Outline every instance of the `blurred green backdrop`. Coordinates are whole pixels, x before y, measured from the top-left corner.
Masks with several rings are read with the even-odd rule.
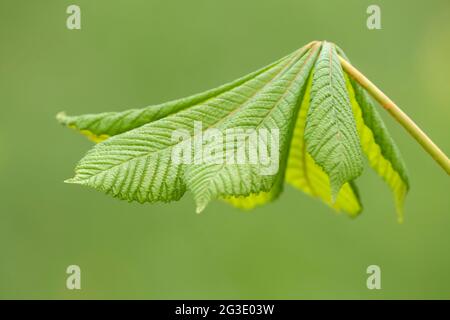
[[[73,114],[106,111],[145,106],[203,91],[234,79],[278,59],[314,39],[325,39],[336,42],[346,51],[353,63],[398,103],[449,154],[450,80],[450,4],[449,0],[417,1],[330,0],[324,1],[276,0],[105,1],[72,0],[34,1],[1,0],[0,5],[0,298],[296,298],[450,298],[450,215],[449,178],[386,113],[382,114],[408,165],[412,186],[406,204],[406,220],[403,225],[397,224],[392,198],[387,186],[369,170],[358,180],[365,208],[363,214],[355,220],[336,214],[323,204],[287,187],[279,201],[246,214],[221,202],[212,203],[203,214],[197,215],[189,193],[178,203],[149,205],[128,204],[87,188],[63,184],[64,179],[72,176],[74,165],[91,146],[90,142],[72,131],[59,126],[53,117],[61,109]],[[80,265],[82,272],[82,291],[70,291],[65,288],[66,267],[71,264]],[[369,31],[366,27],[366,8],[373,3],[380,5],[382,12],[382,30]],[[382,268],[382,290],[369,291],[366,287],[366,267],[374,263]],[[73,31],[66,29],[66,7],[78,3],[82,13],[82,29]]]

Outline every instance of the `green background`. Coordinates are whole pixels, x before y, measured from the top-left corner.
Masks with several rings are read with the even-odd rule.
[[[382,115],[399,146],[409,169],[412,188],[407,198],[405,224],[397,224],[391,193],[383,181],[368,169],[358,181],[365,209],[357,220],[336,214],[322,203],[288,187],[278,201],[250,212],[242,212],[220,202],[211,203],[203,214],[197,216],[191,194],[172,204],[128,204],[87,188],[64,184],[63,180],[72,176],[75,164],[92,145],[88,140],[57,124],[55,114],[62,110],[75,114],[117,110],[154,104],[205,90],[242,76],[291,52],[314,39],[335,41],[344,49],[352,62],[399,104],[445,151],[449,152],[450,74],[450,1],[363,1],[235,0],[145,1],[77,0],[31,1],[0,1],[0,298],[272,298],[279,299],[339,298],[450,298],[450,215],[449,178],[413,140],[382,110]],[[69,291],[65,286],[67,265],[78,264],[82,271],[82,291]],[[369,31],[366,27],[366,7],[375,2],[382,9],[382,30]],[[79,4],[82,12],[82,30],[66,29],[66,9],[69,4]],[[382,269],[382,290],[366,289],[366,268],[374,263]]]

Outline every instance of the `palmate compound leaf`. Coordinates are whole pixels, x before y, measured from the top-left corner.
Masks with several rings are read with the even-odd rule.
[[[193,192],[198,211],[202,210],[211,199],[221,198],[235,206],[246,209],[274,200],[282,191],[284,180],[305,192],[321,199],[337,210],[346,212],[353,216],[360,212],[362,208],[354,182],[343,171],[342,188],[333,190],[337,194],[332,202],[330,179],[317,158],[308,152],[304,137],[307,115],[310,109],[310,94],[314,78],[312,68],[318,65],[319,57],[330,44],[313,42],[270,65],[230,83],[197,95],[141,109],[76,116],[67,116],[61,112],[57,117],[61,123],[79,131],[98,144],[77,164],[75,177],[66,181],[90,186],[125,200],[142,202],[169,201],[178,200],[188,189]],[[275,174],[261,174],[261,164],[232,164],[196,163],[180,164],[173,161],[173,151],[181,145],[180,141],[174,141],[172,135],[175,130],[183,130],[192,141],[197,141],[196,120],[203,123],[200,131],[204,134],[212,129],[225,130],[229,128],[268,129],[279,129],[279,167]],[[376,129],[372,136],[384,146],[389,139],[382,130]],[[364,116],[357,112],[352,91],[350,95],[353,110],[357,124],[359,134],[361,120]],[[267,154],[273,145],[269,138],[259,143]],[[218,150],[218,140],[203,142],[212,149]],[[251,138],[245,137],[238,144],[250,143]],[[387,163],[399,155],[391,152]],[[216,153],[214,157],[223,159],[226,153]],[[375,126],[385,128],[379,118]],[[355,159],[358,167],[361,160]],[[362,111],[370,107],[360,107]],[[379,132],[383,137],[375,137]],[[349,106],[346,100],[345,107]]]

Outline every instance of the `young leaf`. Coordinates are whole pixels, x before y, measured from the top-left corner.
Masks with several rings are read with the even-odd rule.
[[[346,74],[346,81],[354,115],[357,123],[357,127],[362,149],[368,160],[369,164],[385,181],[391,189],[394,195],[396,209],[400,222],[403,218],[403,205],[405,197],[409,189],[409,180],[406,167],[397,146],[391,137],[378,112],[377,111],[373,101],[366,91],[353,79]],[[338,47],[338,52],[344,59],[348,61],[347,57],[342,49]]]
[[[337,52],[345,57],[344,53],[332,43],[315,41],[270,65],[230,83],[193,96],[141,109],[76,116],[70,116],[60,113],[57,117],[61,123],[78,131],[97,143],[76,166],[75,177],[66,181],[90,186],[122,199],[142,202],[171,201],[180,199],[187,189],[193,193],[199,213],[212,199],[220,198],[237,207],[247,209],[273,201],[281,194],[285,181],[306,193],[320,199],[335,209],[355,216],[363,209],[354,180],[362,172],[361,147],[376,172],[384,178],[394,192],[398,211],[401,212],[403,200],[409,185],[404,165],[397,149],[363,88],[355,81],[343,73]],[[266,136],[255,141],[251,136],[241,136],[231,150],[225,149],[222,139],[202,139],[214,130],[225,132],[236,128],[243,130],[276,130],[276,138]],[[257,153],[274,154],[278,160],[275,172],[261,173],[270,167],[272,163],[226,163],[230,152],[237,153],[241,146],[253,146]],[[173,155],[186,141],[214,151],[210,156],[214,161],[205,163],[201,161],[206,153],[189,149],[186,153],[194,161],[186,163],[175,162]],[[175,140],[172,134],[179,129],[185,133],[183,141]],[[250,151],[245,149],[244,159],[250,158]]]
[[[357,178],[362,172],[363,168],[359,140],[342,70],[334,45],[324,42],[315,66],[311,94],[310,108],[308,112],[304,136],[307,145],[307,149],[317,164],[323,168],[330,178],[332,198],[335,199],[342,185]]]
[[[362,147],[370,165],[385,181],[389,186],[394,194],[397,213],[401,222],[403,215],[403,204],[405,196],[409,188],[409,182],[404,164],[398,149],[389,135],[385,127],[366,92],[357,84],[348,79],[348,90],[350,94],[353,109],[357,123],[357,126]]]
[[[70,128],[77,130],[91,140],[97,143],[103,141],[112,136],[129,131],[151,122],[164,118],[182,111],[196,105],[206,104],[207,102],[237,87],[244,85],[259,75],[279,65],[288,60],[292,54],[274,63],[249,74],[229,83],[207,91],[187,97],[156,105],[152,105],[145,108],[137,109],[132,109],[120,112],[106,112],[98,114],[89,114],[77,116],[69,116],[62,112],[57,115],[57,120],[62,124]]]
[[[331,190],[328,176],[314,160],[311,155],[307,152],[304,137],[304,133],[307,115],[309,109],[310,95],[313,77],[311,75],[305,92],[298,116],[293,137],[291,143],[290,151],[286,176],[286,181],[290,184],[306,193],[307,194],[320,199],[338,211],[342,211],[347,213],[351,216],[356,216],[361,212],[362,208],[359,197],[358,192],[354,183],[345,183],[339,192],[333,204],[331,197]]]

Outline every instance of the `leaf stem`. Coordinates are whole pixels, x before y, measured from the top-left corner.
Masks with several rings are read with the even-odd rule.
[[[339,56],[340,61],[343,69],[363,87],[394,117],[396,121],[404,127],[409,133],[425,150],[450,176],[450,160],[446,155],[418,126],[410,117],[406,114],[387,96],[374,84],[368,79],[358,70],[343,58]]]

